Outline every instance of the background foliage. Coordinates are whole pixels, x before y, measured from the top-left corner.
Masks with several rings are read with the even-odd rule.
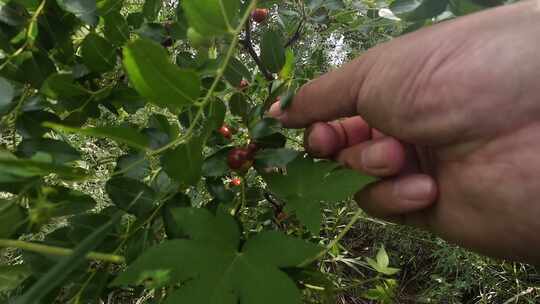
[[[488,260],[454,247],[431,235],[369,218],[349,200],[353,193],[372,179],[340,167],[331,162],[310,159],[301,152],[301,132],[281,129],[278,122],[263,115],[274,100],[287,108],[298,86],[380,43],[422,27],[511,1],[451,0],[397,0],[393,1],[347,0],[274,1],[222,0],[138,1],[118,0],[0,0],[0,248],[0,298],[11,303],[386,303],[538,303],[540,275],[532,266]]]

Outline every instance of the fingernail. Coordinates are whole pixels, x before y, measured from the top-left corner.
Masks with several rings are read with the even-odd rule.
[[[284,113],[281,109],[280,103],[278,102],[274,102],[276,103],[272,104],[268,112],[268,115],[274,118],[279,119]]]
[[[419,177],[405,179],[400,181],[395,184],[395,195],[399,198],[403,200],[414,201],[421,201],[430,200],[432,196],[433,188],[433,182],[427,177],[421,176],[417,176]]]
[[[332,155],[334,150],[337,148],[337,144],[335,140],[336,137],[332,129],[328,124],[324,123],[316,123],[306,129],[304,137],[304,145],[307,151],[311,156],[320,158],[324,157],[328,157]]]
[[[363,165],[368,169],[381,169],[387,167],[387,160],[385,156],[385,148],[383,143],[375,143],[368,147],[362,152],[361,156]]]

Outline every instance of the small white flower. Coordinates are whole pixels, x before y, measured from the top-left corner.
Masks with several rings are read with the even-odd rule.
[[[378,13],[379,17],[391,20],[400,21],[402,20],[396,16],[390,9],[386,8],[383,8],[378,11]]]

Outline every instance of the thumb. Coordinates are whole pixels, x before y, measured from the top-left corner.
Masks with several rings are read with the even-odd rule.
[[[360,57],[308,83],[300,88],[291,106],[283,112],[277,103],[272,106],[269,114],[279,119],[285,127],[298,128],[307,127],[315,122],[328,121],[344,117],[359,115],[372,127],[386,134],[408,142],[420,144],[433,142],[436,137],[444,137],[446,130],[452,130],[455,122],[449,114],[453,108],[452,103],[440,99],[446,91],[447,78],[443,72],[445,68],[452,65],[462,46],[467,44],[468,35],[472,30],[463,30],[469,27],[478,26],[481,22],[470,22],[474,19],[466,17],[432,26],[396,39],[371,49]]]

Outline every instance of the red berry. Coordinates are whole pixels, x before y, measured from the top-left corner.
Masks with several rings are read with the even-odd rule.
[[[278,213],[278,215],[276,217],[279,222],[283,222],[284,221],[289,217],[288,214],[282,211],[283,212]]]
[[[242,182],[242,180],[240,178],[236,177],[234,178],[230,181],[230,186],[232,187],[236,187],[241,186]]]
[[[259,148],[257,144],[255,143],[250,143],[247,147],[247,151],[248,149],[250,159],[253,159],[255,155]]]
[[[242,90],[246,89],[249,85],[249,82],[247,80],[243,79],[242,79],[239,85],[239,89]]]
[[[250,168],[253,163],[253,162],[250,157],[249,152],[247,149],[241,148],[235,148],[229,152],[227,160],[228,166],[233,170],[242,171],[246,171]]]
[[[169,37],[167,38],[166,39],[161,42],[163,43],[161,43],[163,47],[167,48],[173,46],[174,42],[172,38]]]
[[[227,125],[223,125],[218,131],[222,136],[228,139],[231,139],[232,135],[232,133],[230,129]]]
[[[256,8],[252,13],[252,20],[258,23],[262,23],[263,22],[267,19],[269,12],[269,10],[265,8]]]

